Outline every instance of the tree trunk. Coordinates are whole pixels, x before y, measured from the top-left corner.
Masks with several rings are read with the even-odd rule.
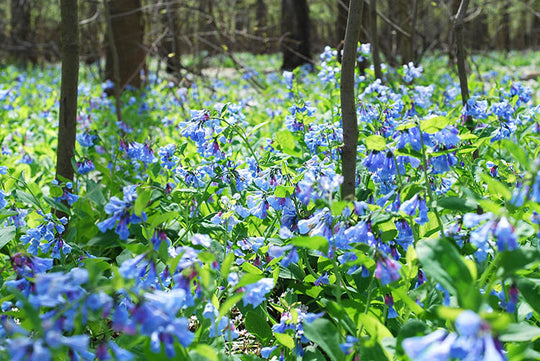
[[[407,0],[399,0],[397,3],[399,19],[398,22],[399,26],[408,33],[411,34],[411,26],[410,17],[411,1]],[[401,59],[401,64],[407,64],[414,59],[413,58],[411,51],[411,41],[410,37],[408,37],[398,32],[397,36],[399,52]]]
[[[32,30],[31,23],[31,0],[11,0],[11,4],[10,8],[11,12],[11,33],[10,33],[12,52],[16,60],[20,65],[27,66],[29,62],[36,63],[37,59],[34,53],[33,45],[31,41]]]
[[[466,57],[464,45],[463,26],[464,28],[464,17],[466,13],[469,2],[469,0],[462,0],[455,18],[454,28],[456,47],[456,56],[462,101],[463,106],[466,105],[469,98],[469,93],[465,63]],[[471,131],[475,128],[472,117],[468,116],[466,120],[466,125]]]
[[[74,170],[72,164],[72,160],[74,152],[76,133],[77,109],[79,60],[78,5],[77,0],[61,0],[61,19],[62,41],[62,56],[61,89],[59,118],[58,137],[56,172],[56,178],[62,180],[73,180]]]
[[[283,59],[282,70],[291,70],[301,65],[312,62],[311,55],[310,32],[309,7],[306,0],[281,0],[282,20],[281,24],[283,39],[281,43],[281,47],[283,54]]]
[[[256,53],[263,54],[267,53],[269,51],[268,36],[268,8],[264,0],[257,0],[255,6],[256,19],[255,26],[255,35],[264,40],[260,40],[256,46]]]
[[[166,3],[166,11],[163,16],[163,20],[166,25],[167,32],[167,36],[164,41],[164,49],[166,53],[167,58],[166,63],[166,72],[170,74],[174,74],[179,75],[180,69],[180,61],[179,46],[177,30],[177,9],[173,7],[170,3]]]
[[[376,79],[380,79],[383,83],[384,81],[381,69],[381,63],[379,55],[378,43],[377,28],[377,21],[376,6],[377,0],[370,0],[369,12],[370,14],[370,25],[371,45],[371,49],[375,74]]]
[[[336,21],[336,44],[340,44],[345,38],[346,28],[347,26],[348,12],[350,0],[337,0],[337,10],[338,15]]]
[[[341,151],[343,181],[341,189],[341,199],[355,199],[356,176],[356,161],[358,137],[358,128],[356,110],[355,84],[354,83],[358,41],[360,34],[363,4],[363,0],[352,0],[350,4],[343,50],[343,56],[340,88],[344,144]]]
[[[503,50],[509,52],[511,47],[510,45],[511,41],[510,36],[511,38],[510,29],[510,0],[505,0],[502,11],[502,19],[501,30],[502,42]]]
[[[142,80],[140,74],[141,70],[146,70],[145,51],[143,44],[144,31],[143,18],[141,10],[141,0],[104,0],[109,2],[111,25],[114,42],[120,66],[118,84],[115,84],[122,92],[127,85],[136,88],[141,88],[142,84]],[[114,79],[114,56],[109,43],[106,60],[106,75],[108,79]]]

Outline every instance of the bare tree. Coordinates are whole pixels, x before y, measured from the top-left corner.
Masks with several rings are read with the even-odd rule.
[[[72,164],[72,159],[74,155],[76,132],[77,110],[78,83],[79,63],[79,42],[78,19],[78,4],[77,0],[61,0],[61,21],[62,43],[62,64],[60,105],[58,135],[57,157],[56,166],[56,178],[62,180],[73,180],[74,170]]]
[[[469,0],[461,0],[459,8],[455,17],[454,26],[454,30],[456,46],[456,57],[458,69],[458,77],[459,75],[462,103],[464,107],[466,105],[469,98],[469,94],[465,62],[466,56],[465,52],[463,31],[464,25],[464,18],[469,4]],[[466,122],[467,127],[472,131],[475,127],[473,123],[472,117],[468,116]]]
[[[341,100],[343,131],[344,142],[341,153],[343,182],[341,189],[341,199],[355,198],[356,174],[356,160],[358,137],[359,132],[358,128],[356,110],[354,75],[357,56],[357,49],[360,33],[362,14],[363,0],[351,0],[349,8],[347,24],[343,49],[343,53],[340,90]]]
[[[370,0],[369,8],[370,20],[371,49],[375,74],[376,78],[384,82],[383,75],[381,69],[381,64],[379,52],[379,48],[377,32],[377,10],[376,6],[377,0]]]
[[[17,61],[22,65],[25,66],[30,62],[35,63],[37,60],[33,52],[33,45],[31,42],[32,31],[31,22],[31,0],[11,0],[11,4],[10,8],[11,12],[11,30],[10,34],[11,46],[13,50],[12,53]]]
[[[281,43],[281,47],[283,54],[283,60],[282,69],[287,70],[291,70],[303,64],[311,63],[311,53],[310,30],[309,9],[307,0],[281,0],[281,7],[282,14],[281,25],[283,35],[283,39]]]
[[[146,53],[143,46],[144,28],[141,4],[141,0],[104,0],[109,2],[110,15],[113,40],[107,48],[106,69],[106,77],[114,81],[114,56],[112,48],[114,47],[120,65],[118,82],[114,85],[123,91],[127,84],[135,88],[141,88],[142,82],[140,71],[146,69]]]

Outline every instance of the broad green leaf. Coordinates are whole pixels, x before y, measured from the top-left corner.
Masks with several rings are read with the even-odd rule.
[[[413,319],[409,319],[403,325],[400,329],[397,336],[397,352],[403,353],[402,345],[402,341],[407,338],[419,336],[424,336],[430,332],[430,328],[423,322],[419,320]]]
[[[295,187],[293,186],[277,186],[274,192],[274,196],[277,197],[281,198],[290,197],[293,193],[294,195]]]
[[[366,138],[365,139],[365,144],[367,149],[372,150],[378,151],[382,151],[386,149],[386,141],[384,137],[377,135],[371,135]]]
[[[515,323],[508,326],[505,330],[501,332],[499,339],[503,342],[525,342],[532,341],[540,337],[540,328],[531,325],[527,323],[523,322],[524,323]]]
[[[238,289],[247,285],[252,284],[264,278],[264,274],[260,273],[246,273],[240,280],[235,288]]]
[[[305,236],[299,236],[291,239],[290,244],[300,247],[311,249],[318,250],[324,253],[327,253],[329,248],[329,243],[327,239],[321,236],[315,236],[311,237]]]
[[[141,216],[142,213],[148,204],[152,196],[152,190],[149,188],[139,188],[138,191],[138,196],[135,202],[134,208],[134,212],[137,216]]]
[[[437,206],[443,209],[451,210],[455,210],[465,212],[477,209],[478,203],[473,200],[469,198],[463,198],[452,196],[445,196],[447,197],[442,197],[437,200]]]
[[[2,248],[12,240],[15,238],[16,232],[16,227],[14,226],[9,226],[4,228],[0,229],[0,249]]]
[[[245,317],[245,324],[246,330],[257,337],[263,344],[267,342],[271,339],[272,335],[272,330],[265,318],[256,312],[252,311],[248,311]]]
[[[500,266],[503,268],[505,276],[509,276],[513,275],[517,271],[523,269],[529,268],[533,264],[540,264],[540,250],[535,247],[522,247],[515,250],[510,251],[506,251],[502,253],[500,261]]]
[[[530,171],[531,170],[531,166],[533,162],[533,158],[529,157],[525,152],[521,146],[507,139],[504,139],[500,141],[502,144],[504,149],[510,152],[512,155],[519,163],[523,168]]]
[[[221,317],[228,313],[230,309],[234,306],[243,298],[244,294],[244,292],[240,292],[242,293],[236,293],[232,296],[227,298],[222,304],[219,311],[220,317]]]
[[[213,361],[217,361],[219,360],[218,355],[215,349],[212,347],[208,345],[204,344],[197,344],[193,350],[199,354],[199,355],[203,356],[207,359],[205,360]]]
[[[517,285],[520,292],[527,302],[536,312],[540,314],[540,279],[517,279]]]
[[[423,267],[425,273],[439,283],[452,294],[457,296],[460,306],[477,311],[480,305],[480,294],[474,285],[474,281],[468,268],[455,246],[446,239],[440,238],[434,239],[426,239],[419,242],[416,249],[418,258]]]
[[[369,314],[358,314],[356,317],[359,322],[359,326],[362,324],[371,337],[379,341],[387,337],[393,337],[392,333],[388,329],[379,319],[373,315],[368,313]]]
[[[340,344],[339,333],[333,324],[329,320],[320,318],[315,320],[311,324],[304,323],[304,333],[307,338],[322,348],[331,360],[336,361],[344,360],[345,356],[341,350],[339,344]]]
[[[417,304],[414,300],[410,298],[402,288],[397,288],[393,290],[392,291],[393,296],[394,294],[396,300],[401,300],[411,311],[415,313],[417,317],[423,315],[424,311],[421,306]]]
[[[221,266],[221,274],[222,278],[226,279],[230,271],[230,269],[234,261],[234,254],[233,252],[229,252],[226,257],[225,257]]]
[[[433,134],[443,129],[450,124],[450,120],[447,117],[443,116],[436,116],[431,118],[423,120],[420,125],[420,127],[421,131],[426,133]]]
[[[295,346],[295,344],[293,338],[287,334],[275,333],[274,336],[275,337],[277,342],[282,345],[292,350]]]

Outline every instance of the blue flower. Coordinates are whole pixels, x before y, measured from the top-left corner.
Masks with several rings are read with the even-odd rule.
[[[487,109],[488,105],[486,100],[479,100],[478,97],[472,97],[468,99],[466,104],[463,108],[461,114],[464,116],[470,116],[474,118],[481,119],[485,119],[487,116]]]
[[[142,212],[140,217],[134,213],[132,208],[137,197],[136,185],[131,185],[123,188],[124,196],[122,200],[115,196],[113,196],[105,207],[105,212],[112,217],[96,224],[102,233],[116,226],[115,232],[118,234],[121,240],[127,239],[129,235],[129,231],[128,227],[130,223],[137,224],[147,219],[146,212]]]
[[[266,294],[272,290],[274,286],[274,282],[272,278],[264,278],[254,283],[247,285],[245,288],[245,293],[243,299],[244,306],[251,305],[255,308],[259,305],[266,300]]]
[[[318,278],[314,281],[314,285],[317,286],[326,285],[330,283],[329,277],[327,273],[326,272],[323,274]]]
[[[81,162],[78,162],[76,163],[78,172],[82,175],[86,174],[95,169],[95,166],[91,160],[86,159]]]
[[[177,164],[179,159],[175,154],[176,150],[177,149],[175,144],[169,144],[163,147],[162,147],[158,150],[158,154],[160,158],[162,167],[169,169],[173,169]]]
[[[404,79],[405,82],[409,83],[413,81],[415,79],[421,77],[423,70],[422,66],[415,67],[413,62],[409,62],[408,64],[403,65],[403,68],[405,72]]]
[[[383,286],[388,284],[394,281],[399,280],[400,276],[399,271],[401,267],[401,264],[392,259],[385,255],[380,255],[377,260],[376,264],[375,277],[380,280]]]

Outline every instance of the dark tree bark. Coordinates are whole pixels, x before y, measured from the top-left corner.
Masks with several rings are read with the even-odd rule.
[[[466,105],[469,98],[469,94],[467,76],[465,64],[466,58],[464,43],[463,29],[464,25],[464,17],[470,0],[461,0],[461,2],[454,21],[454,30],[456,46],[456,57],[458,69],[458,77],[459,75],[462,103],[464,107]],[[466,125],[471,131],[475,128],[472,117],[468,116],[466,121]]]
[[[255,48],[257,53],[262,54],[269,52],[268,33],[267,34],[268,26],[268,8],[264,0],[257,0],[255,6],[256,19],[255,24],[255,35],[263,40],[258,43]]]
[[[501,42],[502,47],[506,52],[510,51],[511,46],[510,27],[510,7],[511,3],[510,0],[505,0],[502,11],[502,18],[501,29],[500,33],[502,38],[500,44]]]
[[[341,83],[340,87],[341,101],[341,110],[343,125],[343,146],[341,150],[341,172],[343,176],[343,183],[341,186],[341,199],[355,199],[356,179],[356,148],[358,144],[358,124],[356,116],[356,101],[354,81],[354,69],[356,64],[358,40],[360,36],[360,29],[362,22],[362,16],[363,0],[351,0],[347,22],[347,29],[345,33],[345,39],[343,47],[343,59],[341,67]]]
[[[282,14],[281,25],[283,37],[281,44],[281,49],[283,53],[283,59],[282,70],[291,70],[301,65],[312,62],[311,55],[310,30],[309,8],[306,0],[281,0],[281,6]]]
[[[175,74],[179,75],[180,67],[180,59],[178,39],[177,28],[177,9],[173,7],[170,3],[166,3],[166,10],[164,14],[164,23],[166,24],[167,32],[167,36],[164,42],[164,48],[167,54],[166,67],[166,72],[170,74]]]
[[[11,31],[10,36],[12,52],[17,62],[24,66],[27,66],[29,62],[36,64],[37,60],[31,40],[32,33],[31,20],[31,0],[11,0],[11,4],[10,8],[11,12]]]
[[[350,0],[337,0],[337,12],[338,14],[336,22],[336,44],[340,44],[345,38],[346,28],[347,26],[348,12]]]
[[[377,0],[370,0],[369,12],[370,14],[370,25],[371,45],[371,49],[375,74],[376,78],[384,82],[383,75],[381,69],[381,62],[380,60],[378,39],[377,32],[377,19],[376,6]]]
[[[121,95],[124,88],[118,85],[122,83],[120,73],[120,60],[112,26],[111,13],[108,0],[104,0],[106,24],[107,26],[108,51],[107,60],[107,66],[109,69],[105,71],[113,73],[107,79],[112,79],[114,86],[112,91],[112,95],[114,95],[117,119],[120,123],[123,120],[122,113]],[[109,95],[111,94],[109,90]]]
[[[77,0],[61,0],[61,20],[62,42],[62,58],[61,91],[59,117],[58,138],[56,172],[56,178],[62,180],[66,179],[73,180],[74,170],[71,162],[74,155],[76,132],[77,110],[79,59],[78,5]]]
[[[142,80],[140,74],[141,70],[146,70],[146,54],[143,45],[144,29],[141,8],[141,0],[104,0],[109,2],[110,15],[112,32],[117,55],[120,65],[118,83],[115,84],[122,92],[127,85],[137,88],[141,88],[142,84]],[[114,80],[114,57],[111,44],[109,43],[106,60],[106,78]]]

